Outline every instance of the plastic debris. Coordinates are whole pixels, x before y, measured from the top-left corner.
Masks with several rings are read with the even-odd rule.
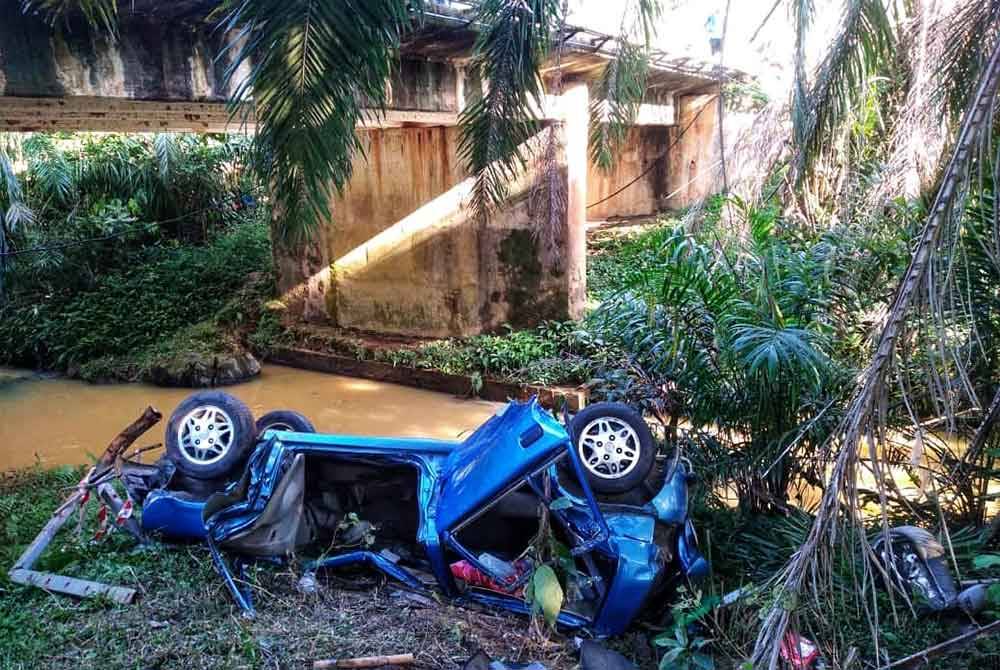
[[[306,572],[297,580],[296,589],[301,593],[307,595],[314,595],[318,590],[318,583],[316,579],[315,573],[310,571],[311,572]]]
[[[503,577],[507,588],[497,582],[490,576],[484,573],[468,561],[462,560],[449,564],[453,576],[471,586],[479,587],[506,594],[510,594],[520,597],[523,593],[523,588],[519,587],[512,591],[509,587],[516,583],[520,577],[531,570],[531,562],[524,558],[512,564],[487,554],[482,554],[478,560]],[[484,556],[491,559],[488,564],[482,560]]]
[[[813,667],[814,662],[819,658],[820,654],[819,648],[814,642],[791,631],[788,631],[782,641],[780,651],[781,658],[793,668],[797,669],[806,670]]]

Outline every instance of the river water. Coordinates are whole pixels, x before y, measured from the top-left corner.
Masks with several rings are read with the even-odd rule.
[[[193,390],[171,389],[142,384],[98,385],[62,378],[43,378],[7,369],[0,374],[0,471],[38,464],[45,466],[89,463],[99,456],[113,437],[140,414],[147,404],[163,412],[164,420],[138,441],[136,447],[162,442],[164,425],[174,407]],[[419,436],[446,439],[460,438],[480,425],[499,407],[497,403],[457,398],[453,396],[396,385],[271,365],[267,365],[254,381],[222,389],[247,402],[256,417],[274,409],[294,409],[312,420],[318,431],[368,435]],[[5,382],[13,376],[24,376],[21,380]]]

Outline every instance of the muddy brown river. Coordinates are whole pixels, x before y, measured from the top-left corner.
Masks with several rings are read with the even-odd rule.
[[[164,413],[164,420],[138,441],[137,446],[163,442],[163,427],[172,409],[193,390],[164,388],[141,384],[97,385],[61,378],[48,379],[27,375],[25,379],[0,383],[0,471],[38,464],[45,466],[87,463],[98,457],[117,432],[137,417],[148,403]],[[247,402],[256,417],[275,409],[293,409],[306,415],[319,431],[388,436],[422,436],[447,439],[458,438],[477,427],[497,409],[498,403],[464,399],[424,390],[273,365],[267,365],[255,381],[222,389]],[[6,378],[21,373],[7,370]]]

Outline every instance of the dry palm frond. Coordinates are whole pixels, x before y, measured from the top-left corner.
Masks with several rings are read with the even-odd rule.
[[[944,43],[940,55],[943,60],[936,65],[940,73],[939,88],[952,114],[958,117],[966,107],[974,81],[992,51],[993,46],[1000,35],[1000,0],[972,0],[960,3],[956,11],[945,17],[935,29],[942,37]]]
[[[806,37],[813,20],[815,11],[814,0],[791,0],[791,7],[795,36],[793,61],[794,73],[792,100],[793,138],[798,146],[804,143],[799,141],[799,134],[804,132],[809,116],[808,97],[808,76],[806,62]]]
[[[923,346],[931,369],[950,371],[948,378],[931,374],[929,382],[942,412],[950,416],[958,397],[964,395],[974,405],[975,396],[964,372],[969,353],[955,346],[954,338],[964,305],[955,290],[956,242],[962,222],[969,188],[978,179],[994,179],[985,148],[990,146],[997,96],[1000,85],[1000,47],[995,45],[973,90],[933,204],[886,318],[871,362],[859,378],[858,388],[844,417],[825,447],[830,457],[830,471],[821,502],[807,540],[774,581],[780,597],[766,610],[754,651],[754,667],[776,669],[783,637],[797,615],[790,603],[818,602],[829,595],[835,550],[852,539],[865,567],[859,586],[876,647],[874,656],[881,662],[878,646],[878,611],[873,600],[872,577],[882,570],[870,549],[861,520],[858,487],[859,451],[863,444],[869,451],[868,467],[875,473],[881,501],[883,532],[887,532],[886,502],[888,483],[883,472],[884,465],[876,447],[885,441],[889,414],[888,397],[893,368],[911,347]],[[931,325],[935,337],[929,342],[914,338],[907,326],[922,319]]]
[[[537,159],[537,172],[540,176],[534,183],[531,196],[532,202],[532,209],[536,218],[540,218],[532,228],[534,239],[540,243],[550,261],[558,262],[562,254],[561,235],[567,215],[567,184],[563,169],[560,163],[560,156],[563,151],[561,128],[559,124],[552,123],[547,130],[544,148]],[[562,80],[562,57],[565,41],[562,37],[568,12],[568,0],[563,0],[561,8],[557,34],[559,38],[554,50],[554,69],[549,82],[549,89],[555,97],[561,96],[563,91]]]
[[[907,69],[907,88],[901,108],[895,116],[888,144],[888,156],[881,171],[878,181],[867,195],[867,203],[877,206],[902,194],[912,197],[918,196],[930,185],[944,149],[944,130],[941,123],[942,114],[938,96],[934,95],[932,80],[948,47],[941,38],[942,32],[934,29],[940,25],[939,2],[923,2],[918,4],[916,13],[905,22],[899,42],[902,55],[901,61]]]

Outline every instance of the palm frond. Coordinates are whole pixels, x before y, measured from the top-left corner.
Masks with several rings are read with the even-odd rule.
[[[0,234],[11,232],[23,225],[31,223],[34,218],[33,212],[27,205],[21,180],[15,171],[15,162],[22,152],[21,142],[19,138],[10,136],[0,137]]]
[[[649,45],[655,34],[656,22],[662,13],[659,0],[639,0],[635,6],[635,17],[631,13],[631,3],[625,3],[619,34],[617,40],[618,48],[613,58],[604,68],[601,78],[591,91],[589,144],[592,163],[603,169],[610,169],[616,151],[626,139],[629,128],[634,124],[644,97],[649,66]],[[633,32],[640,32],[645,40],[642,46],[629,41]]]
[[[179,145],[178,136],[172,133],[158,133],[153,140],[153,152],[156,159],[157,173],[161,182],[165,184],[169,182],[179,160],[181,155],[181,149]]]
[[[775,588],[782,596],[763,614],[763,623],[754,648],[753,667],[776,669],[785,632],[799,615],[784,605],[797,599],[821,601],[842,541],[853,540],[844,550],[860,552],[864,570],[862,587],[869,590],[880,567],[870,548],[860,516],[859,453],[866,442],[870,466],[876,474],[885,466],[876,446],[886,442],[890,411],[888,393],[893,383],[892,374],[917,346],[928,361],[929,379],[940,413],[952,420],[958,396],[973,404],[979,404],[965,370],[976,348],[955,346],[955,332],[969,332],[972,317],[958,295],[955,263],[960,262],[959,245],[971,186],[986,180],[998,181],[991,162],[993,123],[1000,93],[1000,43],[996,43],[979,77],[964,114],[952,150],[922,232],[914,244],[910,263],[899,283],[871,359],[841,420],[822,451],[830,456],[828,480],[808,538],[775,579]],[[869,592],[861,596],[875,646],[873,656],[880,662],[878,615]],[[884,512],[887,481],[877,475],[881,507]],[[883,512],[881,531],[888,533],[888,518]],[[912,333],[912,327],[922,327],[930,334]]]
[[[895,78],[906,90],[898,109],[887,116],[892,120],[885,155],[875,183],[867,195],[866,204],[877,208],[902,194],[911,197],[918,197],[930,186],[944,150],[945,130],[940,121],[945,115],[941,96],[935,94],[934,77],[952,49],[952,39],[941,27],[947,22],[942,19],[940,3],[918,3],[911,15],[903,19],[897,42],[897,59],[901,66],[899,76]]]
[[[629,130],[635,120],[644,96],[649,63],[647,53],[643,48],[623,41],[614,59],[605,67],[602,78],[593,93],[590,108],[590,152],[593,163],[604,170],[611,169],[615,151],[625,140]]]
[[[72,199],[75,189],[75,171],[62,151],[58,150],[50,136],[36,132],[24,141],[24,152],[28,160],[29,173],[32,184],[32,192],[36,191],[46,198],[61,204],[67,203]]]
[[[551,35],[559,20],[560,0],[485,0],[479,5],[476,18],[481,27],[475,43],[471,67],[485,86],[483,93],[463,110],[460,117],[461,133],[458,150],[460,156],[475,177],[472,203],[478,217],[484,218],[507,198],[509,183],[526,164],[528,158],[522,145],[538,132],[540,125],[536,110],[543,106],[544,92],[538,69],[549,48]]]
[[[813,20],[815,11],[814,0],[790,0],[795,35],[793,60],[794,74],[791,109],[793,122],[793,139],[798,145],[799,134],[805,126],[809,113],[807,100],[808,96],[808,76],[806,64],[806,37]]]
[[[798,183],[809,170],[822,148],[851,115],[867,92],[869,83],[875,74],[889,71],[895,39],[894,32],[882,0],[851,0],[834,41],[818,70],[815,81],[806,94],[799,75],[796,79],[793,107],[793,137],[796,154],[793,162],[795,179]]]
[[[657,22],[661,19],[663,11],[661,0],[638,0],[638,16],[645,47],[649,47],[656,35],[657,29]]]
[[[941,41],[947,48],[942,50],[943,59],[939,67],[939,88],[952,114],[958,117],[966,107],[975,81],[994,45],[1000,37],[1000,0],[978,0],[974,2],[960,3],[957,10],[940,22]]]
[[[22,0],[22,12],[27,13],[39,13],[51,25],[67,20],[71,14],[78,13],[82,15],[90,28],[101,31],[112,36],[117,35],[118,13],[117,0]]]
[[[233,113],[252,106],[256,119],[255,162],[262,180],[270,184],[276,203],[276,234],[284,238],[305,236],[330,216],[330,200],[334,191],[343,190],[352,172],[352,157],[364,149],[355,128],[369,107],[375,109],[376,117],[388,102],[387,86],[402,34],[421,7],[421,0],[239,0],[221,25],[230,37],[225,52],[231,60],[225,77],[233,92]]]

